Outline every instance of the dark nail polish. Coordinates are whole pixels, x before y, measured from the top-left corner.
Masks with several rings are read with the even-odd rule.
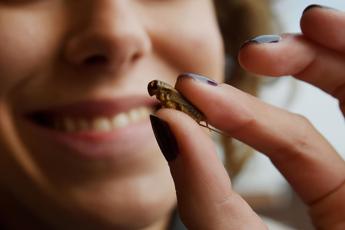
[[[247,45],[250,44],[254,43],[258,44],[267,43],[276,43],[283,39],[282,38],[282,37],[278,35],[261,35],[248,40],[246,42],[245,41],[241,47],[242,48]]]
[[[164,156],[168,162],[172,161],[172,160],[176,159],[177,156],[179,151],[178,149],[178,145],[176,139],[167,123],[156,116],[152,115],[150,115],[150,119],[151,123],[154,133],[155,136],[159,146]]]
[[[304,9],[303,14],[304,14],[308,11],[312,9],[318,8],[327,9],[333,9],[334,11],[334,8],[329,7],[317,4],[314,4],[310,5]]]
[[[195,80],[199,82],[205,83],[213,86],[218,86],[218,83],[204,76],[198,74],[192,73],[184,73],[180,75],[179,74],[178,80],[180,80],[184,78],[187,78]]]

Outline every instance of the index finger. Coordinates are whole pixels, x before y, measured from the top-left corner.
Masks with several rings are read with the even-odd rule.
[[[194,74],[185,74],[180,76],[176,84],[176,88],[198,108],[204,113],[210,124],[262,152],[267,155],[299,194],[306,203],[312,202],[327,194],[335,188],[342,184],[345,179],[345,166],[344,161],[331,146],[317,131],[307,120],[300,116],[266,104],[247,94],[226,84],[221,84],[216,86],[207,84],[208,80]]]

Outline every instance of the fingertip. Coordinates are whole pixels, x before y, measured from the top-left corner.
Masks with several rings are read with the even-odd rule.
[[[242,44],[240,49],[241,49],[249,45],[256,44],[264,44],[273,43],[277,43],[282,40],[282,37],[278,35],[261,35],[252,38],[246,41]]]
[[[251,45],[244,46],[240,51],[238,57],[240,65],[245,69],[256,74],[270,76],[284,76],[297,74],[305,68],[315,56],[315,51],[312,45],[308,43],[302,35],[297,34],[283,34],[278,42],[270,43],[255,43]]]
[[[314,4],[305,8],[303,12],[300,20],[300,24],[301,30],[304,34],[308,34],[310,25],[312,25],[313,29],[315,29],[314,27],[316,20],[317,22],[319,17],[318,10],[324,8],[320,5]]]
[[[163,155],[168,162],[170,162],[176,159],[178,155],[179,151],[179,149],[177,141],[173,132],[172,132],[168,123],[158,117],[154,115],[150,115],[150,120],[155,137]]]
[[[263,74],[266,70],[265,64],[265,60],[271,60],[270,55],[272,54],[272,50],[274,46],[282,41],[283,37],[279,35],[260,35],[245,41],[241,47],[238,57],[240,65],[245,69],[258,74]],[[263,56],[266,56],[264,60]]]
[[[302,15],[306,15],[304,14],[311,12],[316,9],[320,9],[323,10],[321,9],[332,10],[336,10],[336,9],[326,6],[318,4],[312,4],[308,6],[303,10],[303,11]]]
[[[178,76],[177,82],[180,82],[186,79],[193,80],[200,83],[207,84],[213,86],[218,86],[218,83],[210,78],[200,74],[188,72],[184,73],[183,73]]]
[[[303,11],[302,15],[306,14],[306,13],[311,11],[311,10],[323,8],[323,6],[318,4],[312,4],[308,6],[303,10]]]
[[[238,60],[241,67],[248,71],[256,74],[263,75],[278,76],[281,70],[276,68],[279,67],[278,62],[279,55],[277,55],[275,49],[268,43],[263,43],[247,42],[241,49],[238,55]]]
[[[182,157],[187,164],[191,164],[196,163],[198,158],[202,156],[203,150],[207,152],[211,152],[215,151],[215,147],[212,141],[208,136],[197,123],[197,122],[190,117],[186,114],[182,112],[176,110],[170,109],[161,109],[157,111],[156,115],[167,123],[173,135],[176,139],[179,151],[179,157]],[[195,155],[197,151],[200,155]],[[200,146],[200,143],[203,143],[203,146]]]
[[[306,37],[316,43],[328,48],[334,49],[342,52],[344,48],[344,32],[339,28],[343,28],[345,24],[345,13],[337,9],[326,6],[318,5],[311,5],[305,9],[300,20],[300,24],[301,30]]]

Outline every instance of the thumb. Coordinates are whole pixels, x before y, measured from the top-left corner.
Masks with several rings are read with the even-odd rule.
[[[161,149],[169,164],[176,188],[179,210],[182,220],[189,229],[267,229],[264,225],[261,220],[243,199],[232,190],[229,177],[221,162],[217,157],[214,143],[204,131],[198,126],[196,122],[186,115],[178,111],[163,109],[157,112],[157,116],[151,116],[151,122],[156,138]]]

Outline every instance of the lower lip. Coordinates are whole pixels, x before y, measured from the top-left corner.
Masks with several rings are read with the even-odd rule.
[[[108,132],[99,132],[92,131],[69,133],[43,127],[36,124],[26,119],[25,123],[30,126],[31,133],[45,145],[48,143],[52,143],[52,148],[57,147],[57,148],[61,147],[69,152],[71,152],[77,156],[86,159],[94,160],[99,159],[107,159],[115,157],[122,157],[131,153],[132,155],[137,152],[138,154],[140,148],[151,140],[153,136],[150,126],[149,119],[146,119],[141,122],[134,123]]]

